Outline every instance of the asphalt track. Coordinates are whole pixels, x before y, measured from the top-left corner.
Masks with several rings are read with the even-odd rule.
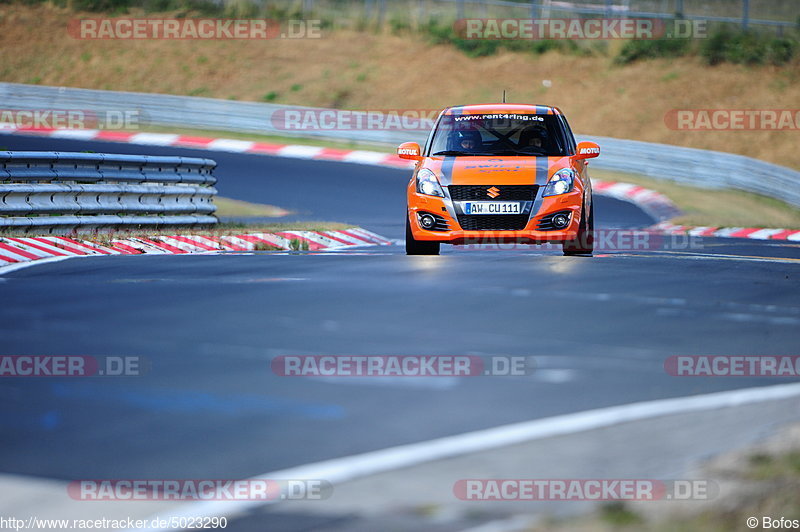
[[[0,472],[64,479],[101,478],[240,478],[316,461],[505,424],[606,406],[777,383],[775,378],[677,378],[665,374],[663,360],[672,355],[796,355],[800,315],[800,246],[789,244],[729,239],[702,239],[697,250],[608,251],[592,257],[563,257],[553,250],[462,250],[446,247],[440,257],[406,257],[400,245],[337,253],[269,253],[186,256],[121,256],[75,259],[30,267],[0,276],[0,350],[5,354],[136,355],[148,360],[152,368],[146,376],[84,379],[6,379],[0,382]],[[271,204],[298,211],[294,218],[353,222],[391,238],[401,238],[407,171],[352,164],[107,143],[1,136],[1,149],[134,153],[206,156],[217,160],[220,195]],[[269,370],[272,357],[293,354],[430,354],[523,355],[536,357],[539,370],[526,377],[322,379],[278,377]],[[595,196],[598,228],[643,228],[653,220],[630,204]]]

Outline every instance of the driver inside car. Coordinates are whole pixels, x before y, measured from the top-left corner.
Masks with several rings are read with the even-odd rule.
[[[452,133],[450,140],[451,149],[468,153],[473,153],[480,152],[482,147],[482,139],[480,133],[474,130],[460,130]]]
[[[545,149],[548,137],[545,129],[538,127],[531,127],[524,130],[520,135],[519,148],[523,150],[530,148]]]

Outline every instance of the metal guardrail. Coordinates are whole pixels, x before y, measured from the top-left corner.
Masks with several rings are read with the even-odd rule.
[[[287,106],[253,102],[242,102],[209,98],[54,87],[7,83],[0,83],[0,110],[73,110],[96,116],[112,115],[119,116],[134,112],[145,125],[225,131],[276,134],[288,136],[308,136],[309,133],[280,127],[283,119],[276,113],[287,110]],[[407,140],[407,131],[358,131],[326,130],[310,134],[344,141],[353,140],[381,143],[397,143]],[[426,132],[418,131],[424,137]]]
[[[4,109],[79,109],[101,114],[111,111],[119,113],[137,109],[152,125],[305,137],[312,136],[338,140],[398,144],[405,141],[425,142],[428,132],[422,129],[307,130],[299,131],[278,127],[281,122],[276,113],[299,109],[312,109],[262,103],[229,101],[204,98],[25,85],[0,83],[0,101]],[[592,140],[601,145],[602,156],[591,162],[593,168],[644,174],[652,178],[673,181],[701,188],[733,188],[772,197],[800,207],[800,172],[795,170],[744,156],[721,152],[604,137],[578,135],[579,140]]]
[[[579,139],[593,141],[601,145],[601,156],[591,161],[591,166],[595,168],[642,174],[657,180],[667,180],[695,187],[711,189],[730,188],[775,198],[800,208],[800,172],[789,168],[745,156],[721,152],[630,140],[581,135]]]
[[[211,172],[217,164],[212,160],[199,158],[48,152],[0,152],[0,231],[60,233],[115,228],[149,228],[208,225],[217,223],[213,198],[217,191],[212,185],[217,181]]]

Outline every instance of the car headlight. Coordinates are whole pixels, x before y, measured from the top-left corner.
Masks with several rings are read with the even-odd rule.
[[[566,168],[558,171],[553,175],[545,187],[543,192],[543,196],[551,196],[563,194],[572,191],[575,175],[573,170]]]
[[[445,197],[441,186],[435,174],[431,171],[427,169],[421,169],[416,175],[417,182],[416,189],[418,193],[426,195]]]

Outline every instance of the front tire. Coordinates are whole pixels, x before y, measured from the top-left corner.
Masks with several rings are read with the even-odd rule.
[[[565,241],[562,246],[562,251],[565,256],[582,255],[592,255],[594,248],[594,209],[591,210],[587,220],[584,207],[581,216],[581,223],[580,223],[577,236],[575,240]]]
[[[414,239],[410,224],[408,217],[406,217],[406,241],[405,246],[407,255],[439,255],[440,251],[440,242],[435,242],[421,241]]]

